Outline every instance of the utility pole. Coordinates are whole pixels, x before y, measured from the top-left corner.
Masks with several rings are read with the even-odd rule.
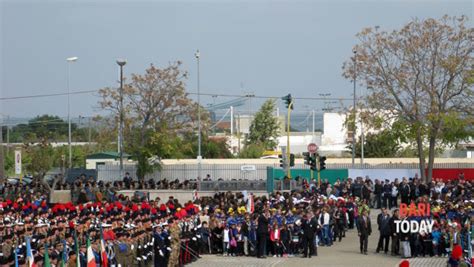
[[[88,120],[88,142],[90,146],[91,144],[91,117],[89,117]]]
[[[241,120],[240,115],[241,114],[237,114],[237,119],[238,123],[237,125],[238,129],[237,127],[238,144],[238,151],[239,155],[241,151],[241,137],[240,128],[241,130],[240,125],[241,123],[240,118]]]
[[[282,97],[282,100],[284,100],[287,106],[287,139],[286,158],[288,160],[290,160],[290,133],[291,127],[290,129],[291,121],[291,110],[293,109],[293,105],[294,103],[291,94],[286,95],[288,96]],[[290,180],[291,178],[291,172],[289,166],[287,172],[287,176]]]
[[[361,168],[363,168],[364,160],[364,140],[365,142],[364,133],[363,122],[362,117],[360,118],[361,122]]]
[[[119,130],[119,147],[120,167],[120,178],[121,180],[124,175],[123,170],[124,169],[123,162],[123,141],[124,137],[123,133],[124,127],[124,122],[123,101],[123,67],[126,63],[126,60],[122,59],[119,59],[116,61],[120,68],[120,101],[119,106],[120,104],[120,112],[119,117],[120,121]]]
[[[198,109],[198,158],[197,156],[198,164],[198,191],[202,190],[201,189],[201,185],[200,181],[202,178],[202,167],[201,163],[202,159],[202,153],[201,149],[202,137],[201,133],[202,129],[201,122],[201,115],[200,94],[200,52],[198,49],[195,53],[195,55],[197,62],[197,87]]]
[[[7,153],[9,153],[9,149],[10,137],[9,120],[9,116],[7,116],[6,127],[7,125],[7,133],[6,140],[7,144],[6,147]]]
[[[68,108],[67,112],[68,124],[68,147],[69,153],[68,168],[72,168],[72,137],[71,128],[70,107],[70,64],[77,61],[79,57],[70,57],[66,59],[67,63],[67,104]]]
[[[230,106],[230,133],[231,139],[232,139],[234,131],[234,111],[233,106]]]
[[[353,127],[352,132],[353,130],[352,147],[352,168],[356,167],[355,166],[355,156],[356,136],[356,126],[355,128],[356,122],[356,79],[357,65],[356,67],[357,59],[357,52],[355,49],[353,52],[354,54],[353,61],[354,67],[353,65],[354,70],[353,83],[353,121],[354,119]]]
[[[4,155],[3,142],[3,118],[0,124],[0,182],[3,182],[5,177]]]
[[[313,108],[312,113],[312,141],[315,142],[315,111]]]

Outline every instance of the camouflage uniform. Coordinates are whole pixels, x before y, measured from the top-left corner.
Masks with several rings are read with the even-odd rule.
[[[175,267],[179,266],[179,262],[180,242],[180,234],[181,230],[179,226],[179,224],[175,223],[171,226],[170,230],[171,244],[171,252],[169,258],[168,267]]]
[[[121,264],[122,267],[126,267],[133,266],[133,261],[135,257],[132,258],[133,254],[132,253],[131,246],[124,242],[121,242],[115,246],[116,258],[118,264]]]

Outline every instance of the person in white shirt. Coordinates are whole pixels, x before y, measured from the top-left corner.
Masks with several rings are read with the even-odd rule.
[[[223,231],[223,256],[227,256],[229,245],[230,240],[229,237],[229,229],[228,225],[226,225],[224,230]]]
[[[332,237],[330,231],[330,216],[328,212],[326,207],[324,208],[323,209],[322,217],[323,235],[323,244],[327,246],[331,246],[332,244]]]

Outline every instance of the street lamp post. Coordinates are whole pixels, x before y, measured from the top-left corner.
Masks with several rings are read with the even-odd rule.
[[[201,189],[201,185],[200,181],[202,177],[202,172],[201,159],[202,161],[201,146],[202,139],[201,132],[202,128],[201,123],[201,115],[200,94],[200,53],[199,48],[195,53],[195,57],[197,61],[197,91],[198,111],[198,158],[197,156],[198,164],[198,188],[199,192]]]
[[[356,58],[357,56],[357,52],[355,49],[353,52],[354,54],[353,61],[354,67],[353,65],[354,70],[353,83],[353,116],[354,122],[353,126],[352,151],[352,168],[354,168],[355,164],[355,155],[356,137],[356,130],[355,132],[356,126],[355,128],[356,120],[356,76],[357,68],[356,64],[357,60]]]
[[[119,149],[120,165],[120,178],[122,178],[124,174],[123,173],[123,133],[124,123],[123,102],[123,66],[128,62],[124,59],[117,59],[116,63],[119,65],[120,69],[120,88],[119,93],[120,97],[119,106],[119,145],[120,151]]]
[[[68,110],[67,114],[68,120],[68,155],[69,153],[68,162],[68,168],[72,168],[72,159],[71,132],[71,128],[70,107],[70,63],[76,62],[78,59],[78,57],[70,57],[66,59],[67,63],[67,102]]]

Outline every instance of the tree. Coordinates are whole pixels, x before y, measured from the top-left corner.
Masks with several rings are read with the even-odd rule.
[[[25,168],[29,173],[33,175],[33,178],[42,181],[47,172],[52,168],[53,164],[53,155],[54,151],[51,145],[46,141],[48,140],[44,139],[37,145],[29,144],[25,144]]]
[[[206,137],[203,148],[203,152],[204,157],[209,158],[232,158],[232,154],[229,149],[229,145],[227,143],[227,139],[225,138],[212,138]]]
[[[241,151],[239,154],[239,158],[260,158],[265,150],[265,149],[262,144],[247,144]]]
[[[96,131],[96,134],[93,139],[96,145],[96,149],[99,153],[99,151],[108,151],[116,149],[117,145],[113,143],[117,141],[117,128],[115,127],[115,123],[113,118],[101,117],[102,116],[97,116],[92,119],[94,123],[94,127]]]
[[[10,136],[10,140],[13,142],[37,142],[41,140],[46,138],[50,141],[67,141],[68,131],[68,123],[59,117],[45,114],[46,115],[37,116],[34,118],[29,120],[27,124],[20,124],[13,127]],[[76,123],[72,123],[71,128],[72,132],[76,131],[77,127]]]
[[[400,147],[398,136],[393,132],[389,130],[384,130],[377,133],[369,133],[364,136],[364,156],[367,157],[379,158],[390,157],[396,157]],[[361,138],[356,142],[355,150],[357,158],[361,156]],[[348,148],[352,151],[352,144]]]
[[[144,154],[154,153],[145,148],[150,144],[150,139],[154,132],[163,132],[167,131],[171,134],[183,134],[194,132],[198,127],[197,123],[198,105],[194,101],[189,98],[185,90],[185,80],[187,77],[187,73],[181,69],[182,62],[177,61],[163,68],[158,68],[151,64],[144,74],[132,74],[130,82],[125,84],[123,92],[124,112],[126,115],[127,126],[125,140],[127,140],[127,148],[132,151],[134,155],[139,162],[138,165],[143,167],[142,170],[152,170],[151,166],[147,166],[148,162],[147,158]],[[111,111],[116,119],[120,113],[119,103],[120,97],[119,93],[116,89],[108,88],[104,88],[99,91],[102,98],[99,103],[103,109]],[[201,121],[204,131],[209,125],[208,113],[201,108]],[[141,174],[136,176],[143,178]]]
[[[416,142],[422,180],[431,181],[436,148],[442,143],[460,140],[472,134],[458,128],[467,128],[468,122],[472,122],[474,100],[473,83],[474,64],[472,54],[474,47],[474,28],[466,28],[467,18],[463,16],[458,18],[445,16],[438,20],[432,19],[420,20],[416,19],[399,29],[390,32],[382,31],[378,27],[364,29],[357,36],[360,42],[354,48],[355,56],[343,64],[343,76],[349,79],[357,78],[358,82],[369,90],[364,104],[369,115],[374,121],[384,117],[385,127],[390,127],[393,121],[398,120],[407,126],[407,137]],[[425,174],[425,157],[423,152],[427,144],[428,155],[427,176]],[[452,131],[450,121],[461,126]]]
[[[275,117],[273,113],[275,109],[275,99],[270,99],[265,102],[257,113],[252,121],[249,129],[249,133],[246,139],[246,145],[255,144],[261,144],[264,149],[272,150],[276,148],[277,143],[277,139],[279,134],[279,125],[278,118]]]

